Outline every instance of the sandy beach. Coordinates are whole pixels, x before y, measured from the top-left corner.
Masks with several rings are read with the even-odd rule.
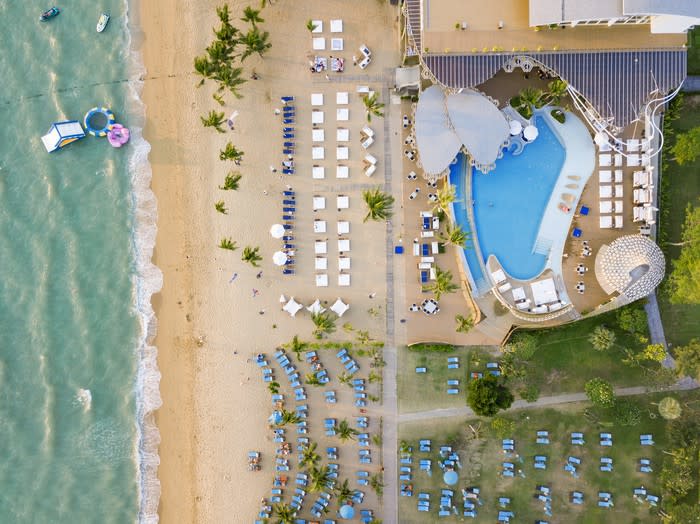
[[[152,147],[153,188],[158,200],[158,236],[154,261],[164,273],[163,291],[153,299],[159,321],[157,338],[163,405],[157,416],[161,437],[159,477],[162,489],[160,515],[163,522],[251,522],[257,514],[260,498],[269,494],[272,477],[271,468],[251,475],[247,470],[247,450],[257,449],[270,458],[275,452],[265,420],[269,413],[269,393],[250,357],[260,351],[269,353],[296,334],[309,341],[313,326],[306,311],[292,318],[280,310],[279,297],[282,293],[308,305],[316,298],[332,303],[339,296],[352,305],[332,339],[339,340],[349,337],[340,327],[345,321],[381,339],[386,321],[382,307],[386,299],[385,223],[362,223],[365,209],[360,190],[385,183],[382,175],[369,179],[362,173],[359,129],[366,123],[362,103],[355,91],[359,83],[381,91],[384,72],[399,59],[388,39],[395,27],[394,11],[378,2],[363,2],[363,9],[348,11],[343,1],[303,4],[281,1],[263,9],[264,29],[270,32],[272,48],[265,58],[253,57],[244,62],[246,79],[254,69],[261,79],[248,81],[242,88],[240,101],[228,94],[223,108],[211,98],[216,86],[210,82],[197,90],[199,79],[192,72],[192,60],[211,42],[217,1],[170,0],[164,4],[142,3],[140,14],[144,34],[143,51],[147,71],[144,98],[147,108],[146,137]],[[312,180],[310,92],[323,93],[326,101],[326,134],[335,136],[335,94],[340,91],[349,92],[350,120],[342,124],[350,130],[349,180],[335,179],[335,139],[326,144],[326,180]],[[344,19],[346,72],[329,77],[308,72],[311,37],[304,24],[309,19]],[[297,194],[297,275],[285,276],[271,263],[271,255],[281,245],[267,233],[281,215],[281,191],[291,184]],[[279,97],[286,94],[297,96],[297,174],[283,180],[268,167],[281,162],[281,122],[274,110],[280,106]],[[328,220],[329,258],[329,287],[315,288],[313,218]],[[350,287],[338,287],[335,253],[336,220],[350,221],[352,267]],[[234,131],[221,134],[201,126],[200,117],[210,111],[239,112]],[[246,153],[240,167],[218,160],[218,152],[229,140]],[[365,72],[353,67],[351,57],[362,43],[374,49],[374,62]],[[218,190],[229,170],[239,170],[243,176],[239,191]],[[260,246],[261,264],[259,269],[241,261],[243,246]],[[378,144],[370,152],[383,160],[384,121],[378,118],[373,123]],[[350,207],[341,214],[334,209],[336,194],[350,195]],[[312,195],[326,196],[328,208],[315,214],[311,209]],[[231,237],[240,247],[233,253],[216,247],[222,237]],[[230,2],[236,26],[243,7],[250,2]],[[224,199],[229,214],[216,213],[213,202]],[[380,312],[375,317],[366,313],[372,306]]]

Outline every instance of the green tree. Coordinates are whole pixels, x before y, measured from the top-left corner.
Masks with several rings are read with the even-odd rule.
[[[469,239],[469,234],[462,229],[459,225],[453,225],[449,222],[446,227],[446,231],[439,234],[439,238],[448,244],[463,248],[466,247],[467,242]]]
[[[255,9],[250,6],[246,6],[243,11],[244,15],[240,20],[244,22],[249,23],[254,26],[259,23],[264,23],[264,19],[260,17],[260,11]]]
[[[243,36],[242,43],[246,46],[241,56],[241,61],[243,61],[250,56],[257,53],[262,58],[265,53],[270,49],[272,45],[269,41],[269,31],[262,31],[256,26],[254,26]]]
[[[224,106],[225,105],[225,101],[221,95],[217,93],[213,93],[212,96],[212,97],[220,106]]]
[[[639,357],[640,360],[647,360],[655,362],[660,363],[664,361],[666,357],[666,350],[663,344],[649,344],[640,352]]]
[[[336,430],[336,434],[341,441],[354,440],[359,433],[356,429],[351,427],[346,419],[342,419],[339,423]]]
[[[500,417],[494,417],[491,421],[490,426],[497,438],[502,439],[512,436],[515,429],[515,422],[511,420]]]
[[[224,214],[227,214],[227,210],[225,204],[223,200],[221,200],[216,202],[214,206],[217,212]]]
[[[290,506],[286,504],[277,504],[273,506],[273,512],[274,524],[294,524],[296,515],[296,510]]]
[[[311,443],[302,447],[300,455],[299,466],[301,468],[311,467],[315,467],[320,459],[320,457],[316,451],[317,447],[317,442],[311,442]]]
[[[213,77],[219,84],[219,90],[228,89],[237,99],[242,97],[239,90],[240,86],[247,81],[242,77],[243,69],[238,67],[225,66],[227,67],[222,67],[216,70]]]
[[[231,240],[231,238],[224,238],[220,241],[219,248],[233,251],[238,248],[236,242]]]
[[[269,383],[268,384],[268,389],[272,395],[280,393],[279,392],[280,385],[278,382],[274,381]]]
[[[230,141],[224,149],[220,151],[219,159],[223,161],[228,160],[232,160],[238,163],[242,160],[244,153],[236,148]]]
[[[327,465],[323,465],[319,467],[313,466],[309,471],[309,491],[313,493],[323,491],[329,488],[332,482],[331,473]]]
[[[670,502],[674,503],[682,499],[695,488],[696,482],[694,471],[697,460],[697,448],[693,447],[689,448],[678,448],[674,449],[665,457],[663,466],[658,478],[664,491],[664,498]]]
[[[642,414],[641,410],[638,404],[633,401],[626,399],[616,399],[614,405],[613,415],[616,423],[622,426],[636,426],[641,422]]]
[[[606,408],[615,406],[615,397],[612,385],[608,382],[599,378],[594,378],[586,381],[584,388],[586,394],[590,401],[596,406]]]
[[[644,309],[635,304],[619,309],[617,313],[617,325],[623,330],[633,334],[646,334],[648,329],[647,317]]]
[[[447,270],[443,270],[439,267],[435,265],[435,280],[427,285],[422,286],[423,291],[431,292],[435,295],[435,299],[439,300],[443,294],[455,293],[459,288],[459,286],[453,282],[453,277],[451,271]]]
[[[544,103],[544,93],[542,90],[530,87],[526,87],[520,91],[518,95],[511,100],[511,104],[524,118],[528,119],[532,117],[535,108],[541,107]]]
[[[681,503],[683,504],[671,505],[664,504],[664,508],[661,514],[664,524],[700,524],[700,513],[697,505],[692,505],[685,503]]]
[[[318,339],[322,339],[325,334],[331,334],[336,331],[336,319],[328,312],[321,313],[315,313],[310,316],[315,327],[313,331],[314,336]]]
[[[519,333],[514,336],[511,342],[507,343],[504,349],[507,353],[512,353],[519,359],[525,361],[532,359],[538,347],[536,338],[532,335],[523,333]]]
[[[258,262],[262,260],[262,258],[259,254],[259,247],[246,246],[243,251],[241,259],[242,261],[250,263],[254,267],[259,267]]]
[[[700,434],[700,421],[693,413],[685,413],[680,417],[669,422],[668,428],[669,446],[677,448],[686,448],[697,445],[697,435]]]
[[[219,186],[219,189],[224,190],[235,190],[239,189],[239,183],[242,177],[242,175],[238,172],[231,172],[226,175],[223,186]]]
[[[378,93],[376,92],[370,96],[365,94],[362,98],[365,107],[367,119],[368,122],[371,122],[371,118],[373,115],[379,117],[383,117],[384,115],[383,109],[385,105],[378,100]]]
[[[284,348],[289,350],[295,354],[298,361],[302,361],[301,354],[308,346],[307,342],[300,341],[298,335],[295,335],[289,343],[283,345]]]
[[[682,413],[682,409],[679,401],[675,398],[670,396],[664,398],[659,402],[658,407],[659,414],[666,420],[674,420],[679,418]]]
[[[671,151],[677,163],[681,165],[694,162],[700,154],[700,127],[694,127],[684,133],[677,135],[675,144],[671,147]]]
[[[700,339],[694,337],[687,345],[674,348],[677,373],[681,376],[688,376],[700,381]]]
[[[378,497],[382,498],[384,485],[383,481],[383,477],[381,473],[376,473],[370,477],[369,480],[370,487],[374,490]]]
[[[539,399],[540,393],[540,389],[538,385],[534,382],[530,382],[523,385],[518,391],[518,393],[522,399],[529,403],[534,403]]]
[[[309,19],[308,21],[307,19],[306,27],[309,32],[313,33],[313,32],[317,27],[317,25],[312,21],[314,20]]]
[[[224,120],[224,113],[222,112],[218,113],[218,112],[211,110],[206,117],[200,117],[204,127],[212,127],[220,133],[225,133],[225,131],[222,127]]]
[[[671,302],[677,304],[700,304],[700,279],[696,277],[700,272],[700,205],[692,206],[690,203],[686,209],[686,215],[680,242],[672,245],[681,245],[681,251],[678,259],[672,261],[672,270],[669,277],[670,297]]]
[[[318,387],[323,386],[318,377],[313,373],[309,373],[305,374],[305,383],[308,385]]]
[[[349,487],[349,483],[348,479],[344,479],[345,480],[334,487],[335,491],[339,507],[351,500],[354,494],[354,490]]]
[[[198,87],[204,84],[205,80],[213,77],[216,70],[216,66],[209,61],[208,57],[204,56],[199,56],[194,58],[194,69],[196,74],[202,77],[202,78],[197,86]]]
[[[564,81],[560,79],[554,79],[548,83],[547,87],[548,89],[545,95],[547,102],[553,105],[560,105],[561,101],[567,94],[568,84]]]
[[[458,314],[454,317],[457,324],[456,331],[460,333],[467,333],[473,328],[474,324],[474,317],[472,316],[467,317]]]
[[[607,351],[614,346],[616,337],[613,331],[603,326],[596,326],[591,334],[590,333],[588,340],[596,351]]]
[[[281,416],[280,421],[275,425],[281,427],[285,426],[289,424],[296,424],[303,420],[297,413],[290,411],[285,410],[281,410],[280,414]]]
[[[352,376],[347,373],[344,370],[338,377],[338,379],[340,383],[345,385],[352,386]]]
[[[514,397],[507,387],[496,377],[489,374],[483,378],[473,380],[469,383],[467,400],[468,404],[475,413],[480,416],[493,416],[500,410],[508,409],[512,404]]]
[[[438,189],[436,196],[438,200],[434,203],[433,212],[436,212],[440,211],[449,216],[450,205],[457,202],[456,190],[456,186],[447,182],[442,187]]]
[[[365,222],[370,219],[377,221],[387,221],[392,215],[392,207],[394,203],[394,197],[381,191],[379,187],[363,190],[362,195],[367,207],[368,211],[363,221]]]

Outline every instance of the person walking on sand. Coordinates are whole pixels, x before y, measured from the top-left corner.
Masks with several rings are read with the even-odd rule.
[[[262,277],[263,272],[262,270],[257,273],[256,278],[259,279]]]
[[[236,281],[236,279],[238,275],[237,271],[236,273],[234,273],[229,282],[230,283],[232,283],[235,279]]]
[[[254,298],[259,294],[259,290],[258,290],[254,288],[252,289],[253,297]]]

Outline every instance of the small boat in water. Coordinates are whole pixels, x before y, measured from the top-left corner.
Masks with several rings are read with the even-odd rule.
[[[98,21],[96,28],[97,32],[99,33],[103,32],[107,25],[110,19],[110,14],[108,13],[102,13],[99,18]]]
[[[40,21],[44,22],[49,20],[59,15],[60,11],[58,7],[54,6],[49,9],[43,12],[40,17]]]

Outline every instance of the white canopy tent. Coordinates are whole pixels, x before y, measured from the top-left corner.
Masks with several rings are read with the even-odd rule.
[[[291,317],[294,317],[303,307],[304,306],[295,301],[293,297],[285,304],[283,308],[285,311],[289,313]]]
[[[321,304],[320,300],[316,299],[311,305],[306,308],[309,312],[313,314],[317,314],[325,312],[327,310]]]
[[[338,317],[342,317],[345,312],[347,312],[350,307],[349,305],[344,303],[341,298],[337,298],[336,302],[329,309],[338,315]]]

